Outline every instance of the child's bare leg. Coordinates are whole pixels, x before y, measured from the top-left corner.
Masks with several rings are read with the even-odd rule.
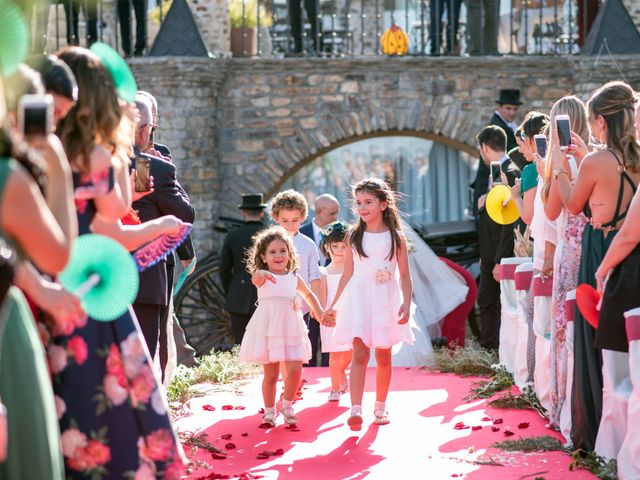
[[[284,390],[283,399],[290,401],[294,400],[297,391],[300,385],[302,370],[302,362],[298,361],[285,361],[284,365],[286,369],[286,377],[284,385]]]
[[[365,383],[366,370],[370,355],[370,349],[363,342],[360,338],[354,338],[353,343],[353,357],[351,369],[350,382],[351,384],[350,393],[352,405],[361,405]]]
[[[341,357],[342,352],[330,352],[329,357],[329,368],[331,381],[332,391],[339,391],[343,373]]]
[[[265,407],[270,408],[275,407],[276,385],[279,373],[279,363],[269,363],[267,364],[263,364],[264,375],[262,385],[262,391]]]
[[[285,382],[287,377],[287,373],[286,366],[284,361],[280,362],[279,363],[280,378],[281,378],[283,382]]]
[[[348,350],[350,351],[340,352],[340,385],[344,387],[348,384],[346,373],[346,371],[351,363],[352,359],[352,350]]]
[[[390,348],[387,349],[375,348],[375,356],[377,365],[376,372],[376,402],[385,402],[387,397],[390,385],[392,370],[392,360],[391,362],[392,353]]]

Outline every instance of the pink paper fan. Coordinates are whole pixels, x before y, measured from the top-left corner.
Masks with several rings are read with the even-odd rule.
[[[177,233],[169,235],[162,235],[149,242],[134,252],[133,256],[139,272],[141,272],[149,268],[162,260],[176,249],[184,240],[191,230],[192,224],[184,224]]]

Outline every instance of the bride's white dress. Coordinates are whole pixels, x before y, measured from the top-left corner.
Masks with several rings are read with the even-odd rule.
[[[400,343],[393,348],[393,366],[425,366],[433,363],[433,350],[429,332],[433,330],[439,331],[437,324],[449,313],[464,301],[468,292],[468,287],[463,279],[440,260],[426,243],[407,223],[403,221],[403,230],[409,244],[409,262],[413,283],[413,301],[415,308],[410,320],[411,329],[415,338],[413,344]],[[370,362],[370,366],[375,366],[375,359],[372,353]]]

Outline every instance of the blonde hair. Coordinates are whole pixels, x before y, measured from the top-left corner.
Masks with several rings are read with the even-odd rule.
[[[251,274],[258,270],[264,269],[268,269],[267,263],[262,260],[262,255],[265,255],[270,243],[276,240],[284,242],[287,247],[289,254],[289,259],[286,266],[286,272],[296,271],[299,266],[299,259],[292,242],[291,238],[284,228],[279,226],[272,226],[272,227],[262,230],[253,236],[252,241],[252,245],[246,254],[245,261],[247,271]]]
[[[277,194],[274,198],[272,202],[270,214],[274,220],[280,214],[280,210],[296,210],[300,211],[303,220],[307,217],[308,209],[308,205],[304,196],[299,192],[292,189],[288,189]]]
[[[390,231],[391,237],[391,246],[389,254],[387,258],[391,261],[404,240],[399,210],[397,206],[396,195],[384,181],[376,178],[367,178],[357,183],[353,188],[353,194],[354,200],[358,193],[363,192],[368,193],[376,198],[381,202],[386,202],[388,206],[382,213],[382,218],[384,223]],[[366,224],[360,217],[356,226],[350,233],[349,240],[360,257],[367,257],[363,247],[363,239],[366,228]]]
[[[607,132],[605,142],[608,148],[618,151],[622,154],[622,162],[626,167],[635,172],[640,171],[640,145],[637,139],[635,128],[635,111],[636,99],[635,92],[626,82],[614,81],[606,84],[596,91],[589,100],[587,105],[590,115],[603,117],[607,126]]]
[[[555,125],[555,120],[557,115],[565,114],[569,116],[570,120],[570,129],[575,133],[588,145],[590,135],[588,118],[584,103],[576,95],[570,95],[560,98],[553,106],[550,113],[550,120],[549,125]],[[549,127],[544,133],[547,135],[548,143],[547,153],[545,161],[545,169],[544,176],[545,184],[541,194],[545,200],[548,197],[550,189],[553,167],[550,156],[555,144],[554,136],[549,134]]]

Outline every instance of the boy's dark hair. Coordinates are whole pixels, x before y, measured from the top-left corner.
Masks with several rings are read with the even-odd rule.
[[[344,242],[344,241],[349,229],[349,224],[344,222],[336,221],[328,225],[322,230],[321,234],[320,251],[326,258],[330,258],[330,247],[332,243]]]
[[[496,152],[506,152],[507,138],[505,131],[501,127],[494,125],[490,125],[485,127],[484,127],[476,137],[480,145],[485,145],[492,150]]]

